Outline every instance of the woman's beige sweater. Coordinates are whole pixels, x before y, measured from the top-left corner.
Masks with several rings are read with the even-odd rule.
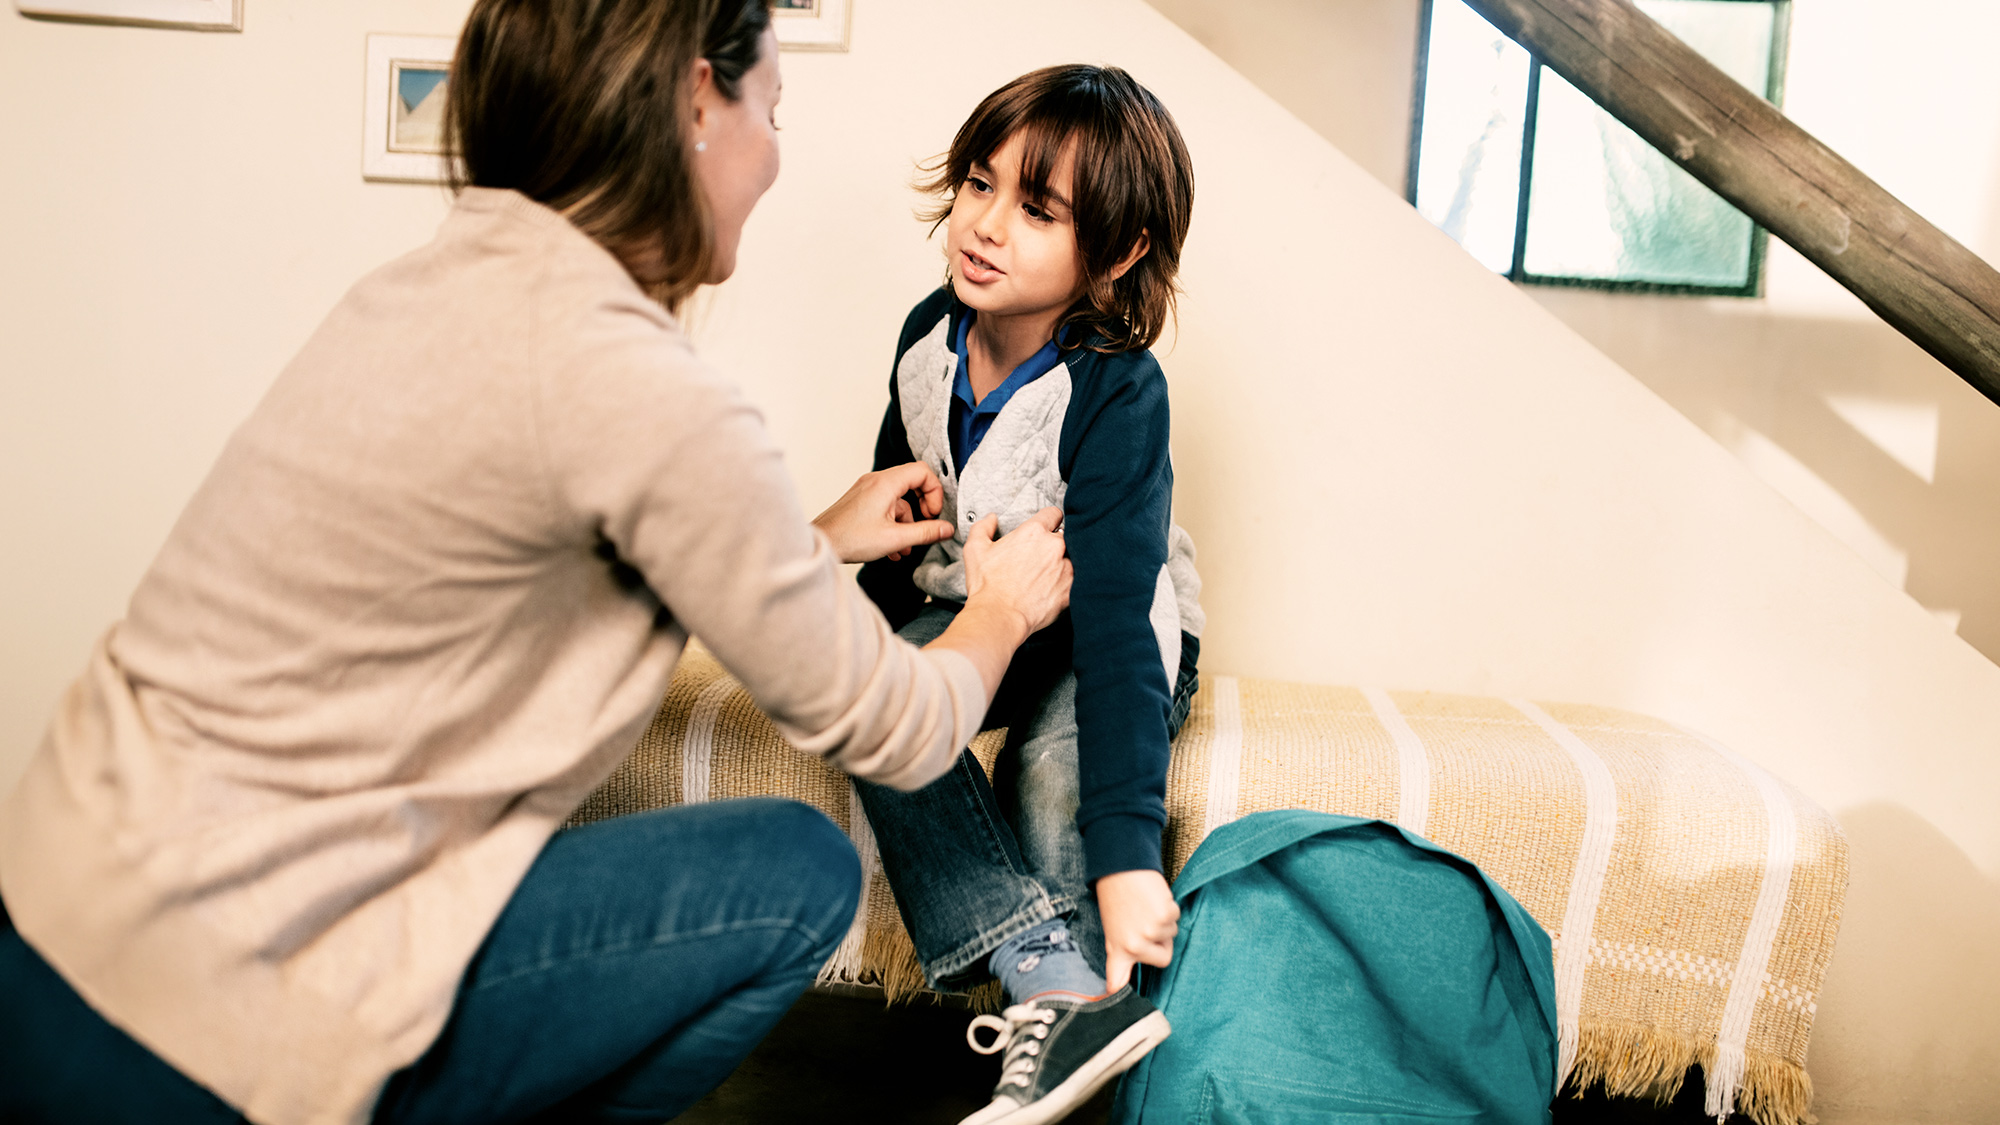
[[[699,636],[801,748],[874,780],[911,787],[940,775],[980,724],[986,699],[978,671],[957,653],[919,651],[896,639],[803,515],[777,447],[734,385],[702,364],[676,326],[608,254],[560,216],[512,192],[467,190],[430,244],[362,279],[334,310],[228,445],[135,593],[126,618],[101,641],[0,818],[0,889],[21,933],[100,1013],[258,1122],[364,1122],[387,1075],[417,1059],[442,1028],[463,969],[546,839],[629,750],[656,708],[688,635]]]

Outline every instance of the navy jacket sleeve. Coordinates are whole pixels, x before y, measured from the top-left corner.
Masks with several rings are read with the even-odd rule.
[[[1171,515],[1170,421],[1166,382],[1149,353],[1103,358],[1092,366],[1093,386],[1073,398],[1059,457],[1067,472],[1065,537],[1074,567],[1071,607],[1081,790],[1077,822],[1084,839],[1087,879],[1133,869],[1161,869],[1161,836],[1166,820],[1164,797],[1169,756],[1168,719],[1171,691],[1150,613],[1167,552]]]
[[[940,289],[918,304],[907,317],[898,342],[889,382],[889,399],[876,444],[872,472],[915,461],[901,415],[896,369],[907,351],[932,330],[951,308],[949,291]],[[928,552],[919,549],[896,561],[881,559],[863,565],[856,579],[860,586],[881,611],[892,628],[900,629],[921,611],[926,595],[914,585],[913,574]]]

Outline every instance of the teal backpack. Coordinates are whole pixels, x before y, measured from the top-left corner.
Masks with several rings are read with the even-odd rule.
[[[1174,1034],[1126,1074],[1112,1119],[1119,1125],[1434,1125],[1442,1122],[1544,1125],[1554,1093],[1557,1032],[1550,939],[1524,908],[1469,862],[1385,822],[1301,811],[1275,811],[1246,816],[1211,833],[1182,870],[1172,889],[1184,909],[1170,967],[1145,973],[1144,992],[1171,1020]]]

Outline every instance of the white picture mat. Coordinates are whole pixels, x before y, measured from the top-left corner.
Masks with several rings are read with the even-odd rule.
[[[396,182],[440,183],[448,179],[446,158],[435,154],[391,151],[390,143],[396,93],[394,78],[397,63],[449,64],[455,51],[455,36],[417,36],[370,33],[367,38],[363,171],[364,180]]]
[[[782,49],[820,51],[848,51],[852,0],[819,0],[812,12],[774,8],[771,12],[771,19]]]
[[[84,21],[223,31],[240,31],[242,26],[242,0],[15,0],[15,7],[24,15]]]

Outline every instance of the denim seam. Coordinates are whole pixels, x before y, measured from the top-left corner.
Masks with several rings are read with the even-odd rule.
[[[741,920],[692,931],[595,947],[563,956],[542,959],[531,965],[510,970],[502,975],[483,977],[468,991],[474,993],[572,964],[601,957],[649,952],[685,942],[751,930],[787,930],[808,938],[814,948],[828,943],[828,939],[793,919],[776,918]]]
[[[984,801],[976,800],[970,803],[985,827],[987,839],[997,846],[1000,858],[1018,875],[1032,877],[1032,873],[1027,871],[1017,855],[1009,853],[1002,840],[1012,837],[1012,827],[1002,822],[996,823],[991,810]],[[968,765],[968,755],[961,754],[956,768],[965,769],[979,768],[976,764]],[[975,785],[990,784],[983,775],[973,781]]]

